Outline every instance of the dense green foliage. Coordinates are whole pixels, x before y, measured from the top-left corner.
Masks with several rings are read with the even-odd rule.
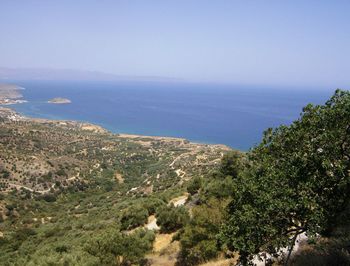
[[[176,208],[172,205],[168,206],[163,206],[156,210],[157,223],[160,227],[161,228],[161,232],[173,232],[181,228],[187,223],[189,219],[189,215],[188,212],[185,207],[181,206],[177,207]]]
[[[137,204],[131,206],[123,211],[120,222],[121,222],[121,229],[126,230],[132,229],[141,225],[145,224],[149,215],[148,211],[141,204]]]
[[[209,175],[205,179],[202,186],[201,197],[202,201],[206,202],[205,201],[213,197],[219,199],[223,199],[227,198],[231,196],[234,189],[235,182],[234,181],[246,166],[247,162],[246,156],[244,153],[237,151],[230,151],[224,155],[221,162],[220,169],[214,171]]]
[[[152,249],[152,245],[154,238],[154,233],[150,231],[139,230],[134,233],[130,235],[120,233],[118,229],[111,228],[106,231],[102,234],[95,237],[89,240],[84,246],[84,250],[91,255],[98,258],[99,265],[129,265],[132,263],[137,263],[139,264],[142,260],[146,252],[150,251]]]
[[[155,214],[157,209],[161,207],[166,205],[166,202],[162,199],[158,198],[154,196],[149,196],[147,200],[142,203],[142,204],[147,211],[148,211],[149,215],[151,215]]]
[[[220,174],[224,176],[230,176],[234,178],[238,177],[238,176],[245,167],[246,161],[244,154],[238,151],[232,151],[228,153],[222,158],[220,169]]]
[[[304,108],[301,118],[290,126],[283,126],[265,131],[263,142],[249,153],[250,165],[235,181],[232,201],[229,206],[229,218],[222,231],[221,238],[231,249],[239,251],[243,262],[250,256],[264,251],[274,254],[282,247],[293,246],[296,235],[307,232],[310,237],[320,234],[326,235],[335,224],[336,217],[344,210],[348,203],[350,190],[350,178],[349,174],[350,166],[350,93],[338,90],[335,94],[325,105],[319,106],[308,105]]]
[[[192,218],[188,224],[186,225],[181,233],[180,239],[181,249],[179,260],[179,265],[195,265],[209,260],[216,257],[220,253],[220,248],[217,243],[217,235],[224,218],[225,208],[228,202],[219,200],[212,198],[205,204],[192,208]]]
[[[200,188],[195,190],[196,194],[192,195],[192,204],[196,204],[191,211],[191,219],[179,233],[179,237],[181,248],[178,260],[178,265],[196,265],[217,257],[225,248],[219,245],[217,237],[220,232],[220,229],[225,220],[227,205],[231,198],[235,179],[242,171],[246,162],[245,155],[237,151],[230,151],[223,158],[220,168],[201,179]],[[198,181],[192,181],[196,184]],[[232,175],[229,174],[232,170]]]
[[[338,227],[339,217],[349,205],[350,181],[349,173],[350,169],[350,93],[338,90],[325,105],[315,106],[309,105],[304,108],[300,119],[290,125],[266,130],[262,143],[246,154],[235,152],[227,153],[222,160],[220,169],[202,178],[200,184],[196,179],[189,184],[187,189],[192,195],[192,202],[199,205],[192,208],[192,217],[190,221],[179,234],[181,246],[180,265],[195,265],[215,257],[220,253],[230,254],[229,250],[239,252],[241,263],[246,264],[255,255],[265,251],[274,256],[284,247],[292,248],[297,235],[306,232],[310,240],[319,235],[334,237],[334,230]],[[335,245],[333,240],[327,245],[320,245],[328,251],[315,253],[323,256],[328,262],[333,257],[325,258],[325,254],[339,254],[339,261],[349,261],[349,256],[342,251],[348,240],[338,240]],[[342,217],[343,222],[349,220],[349,215]],[[303,260],[303,253],[297,257],[299,262]],[[299,265],[296,258],[294,264]]]
[[[6,201],[6,219],[0,223],[1,231],[5,233],[4,238],[0,237],[0,251],[1,265],[103,265],[100,258],[104,249],[100,249],[100,254],[92,249],[92,243],[108,243],[103,240],[109,241],[107,237],[120,237],[129,243],[130,250],[117,250],[118,246],[113,247],[113,251],[106,249],[105,258],[111,257],[112,252],[123,252],[123,257],[129,258],[123,262],[142,262],[145,252],[150,251],[154,235],[153,233],[137,229],[133,232],[121,230],[121,220],[126,210],[132,206],[143,206],[142,211],[147,213],[147,206],[152,209],[160,203],[160,206],[171,199],[183,193],[182,188],[172,189],[146,197],[125,197],[116,190],[106,192],[100,189],[90,188],[84,191],[76,192],[68,192],[58,195],[56,202],[48,202],[41,198],[30,198],[19,200],[17,193],[11,193],[3,196],[2,201]],[[140,249],[134,248],[133,243]],[[110,265],[107,261],[105,265]]]
[[[199,177],[198,176],[194,177],[191,181],[190,179],[188,186],[187,187],[188,194],[189,193],[192,195],[198,192],[201,187],[202,183],[202,179]]]

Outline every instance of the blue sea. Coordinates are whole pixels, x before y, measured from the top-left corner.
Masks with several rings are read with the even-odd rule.
[[[287,125],[299,117],[302,107],[309,103],[317,104],[325,102],[334,91],[325,89],[273,88],[254,86],[249,86],[169,82],[142,82],[122,81],[118,82],[72,81],[15,81],[16,84],[25,88],[23,94],[28,103],[11,106],[22,114],[32,117],[54,119],[64,119],[84,121],[100,125],[115,133],[125,133],[158,136],[168,136],[185,138],[194,142],[222,144],[241,150],[248,150],[259,142],[265,129],[283,124]],[[59,105],[46,103],[53,97],[62,97],[70,99],[73,103]]]

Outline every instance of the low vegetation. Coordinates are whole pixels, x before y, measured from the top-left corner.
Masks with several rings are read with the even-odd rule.
[[[189,215],[187,210],[186,208],[182,206],[176,207],[172,204],[168,206],[162,206],[158,208],[156,212],[157,222],[161,229],[161,232],[168,233],[174,232],[181,228],[187,223],[189,219]]]
[[[181,139],[114,135],[96,126],[67,121],[34,120],[23,118],[8,109],[2,109],[2,121],[0,126],[0,260],[2,265],[125,265],[143,263],[144,254],[151,251],[155,233],[143,229],[149,217],[166,206],[171,199],[183,194],[186,189],[186,182],[196,175],[204,175],[213,169],[218,168],[220,159],[229,149],[223,146],[193,144]],[[120,240],[120,243],[110,247],[110,241]],[[94,243],[98,243],[99,249],[94,248]],[[180,228],[177,223],[174,228]]]

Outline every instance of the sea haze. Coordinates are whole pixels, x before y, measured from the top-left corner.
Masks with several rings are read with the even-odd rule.
[[[332,95],[332,90],[312,90],[290,89],[207,84],[197,84],[173,82],[105,82],[86,81],[82,82],[72,81],[16,81],[15,83],[25,88],[23,94],[28,103],[13,105],[13,108],[25,115],[32,117],[55,119],[65,119],[91,122],[102,126],[115,133],[125,133],[158,136],[169,136],[185,138],[195,142],[224,144],[242,150],[247,150],[259,142],[265,129],[283,124],[288,124],[298,118],[303,106],[309,103],[319,104],[324,102]],[[71,100],[72,104],[48,104],[48,100],[55,97],[63,97]]]

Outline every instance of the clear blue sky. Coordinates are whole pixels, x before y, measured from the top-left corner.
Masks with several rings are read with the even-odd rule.
[[[332,0],[249,1],[219,0],[130,0],[121,1],[57,0],[0,0],[0,67],[36,67],[67,68],[83,70],[94,70],[124,75],[140,75],[173,77],[199,81],[213,81],[239,83],[296,85],[342,87],[350,87],[350,1]]]

